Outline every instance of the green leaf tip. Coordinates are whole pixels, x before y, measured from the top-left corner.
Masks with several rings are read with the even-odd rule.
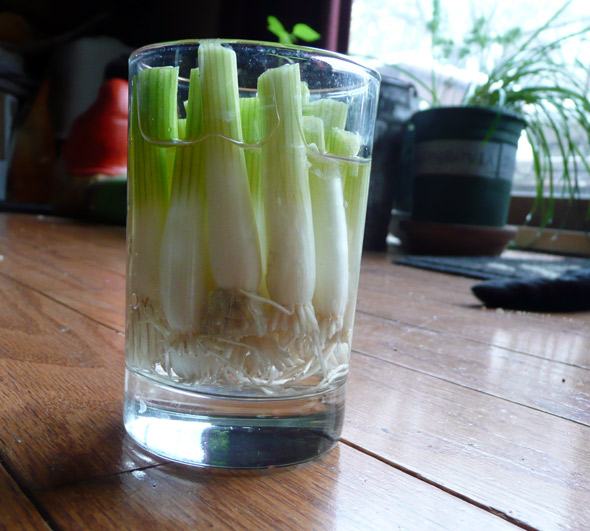
[[[306,24],[302,23],[297,23],[293,28],[292,32],[294,36],[304,41],[308,42],[312,42],[317,40],[322,36],[312,28]]]

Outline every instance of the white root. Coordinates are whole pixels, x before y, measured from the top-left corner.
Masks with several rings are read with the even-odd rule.
[[[269,395],[293,392],[302,384],[307,389],[329,385],[344,375],[348,363],[349,347],[341,341],[348,338],[338,333],[325,345],[320,342],[319,329],[312,306],[295,307],[290,314],[273,306],[266,307],[274,319],[268,318],[269,323],[276,322],[277,327],[262,337],[250,336],[235,338],[196,334],[166,332],[155,311],[149,304],[141,303],[131,314],[131,329],[133,333],[129,341],[129,363],[142,372],[148,371],[155,376],[165,376],[178,384],[191,388],[221,384],[235,390],[255,389]],[[294,330],[299,330],[301,335],[295,335]]]

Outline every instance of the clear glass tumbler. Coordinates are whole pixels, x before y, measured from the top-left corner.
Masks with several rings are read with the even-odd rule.
[[[345,56],[310,48],[244,41],[201,40],[157,44],[138,49],[130,57],[130,87],[128,175],[126,361],[124,420],[127,432],[140,445],[158,456],[193,465],[238,468],[259,468],[294,464],[314,458],[334,447],[341,433],[362,247],[374,126],[380,75]]]

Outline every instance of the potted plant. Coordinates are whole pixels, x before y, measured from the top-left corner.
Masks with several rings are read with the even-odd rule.
[[[412,212],[409,219],[403,220],[401,238],[407,242],[411,251],[452,254],[499,254],[514,235],[514,229],[505,226],[517,151],[522,131],[530,146],[537,193],[533,210],[540,210],[545,223],[551,218],[556,192],[560,186],[572,198],[576,196],[579,170],[590,171],[587,146],[590,133],[590,110],[587,69],[580,61],[566,61],[563,46],[577,36],[590,32],[589,28],[559,37],[547,37],[569,2],[529,36],[516,27],[498,36],[488,32],[485,17],[476,18],[471,30],[459,43],[445,36],[440,0],[434,0],[432,21],[428,24],[431,40],[434,65],[454,64],[460,66],[475,57],[481,58],[478,75],[465,82],[445,78],[434,70],[426,78],[400,65],[393,66],[396,70],[412,79],[428,101],[428,108],[415,113],[410,121],[413,138]],[[580,133],[587,139],[583,144],[578,141]]]

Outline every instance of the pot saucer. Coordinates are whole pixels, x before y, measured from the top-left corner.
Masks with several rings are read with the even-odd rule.
[[[463,256],[497,256],[501,254],[509,243],[515,238],[518,231],[516,226],[508,225],[501,227],[454,224],[406,219],[402,219],[399,224],[401,244],[404,250],[409,253],[416,254]]]

